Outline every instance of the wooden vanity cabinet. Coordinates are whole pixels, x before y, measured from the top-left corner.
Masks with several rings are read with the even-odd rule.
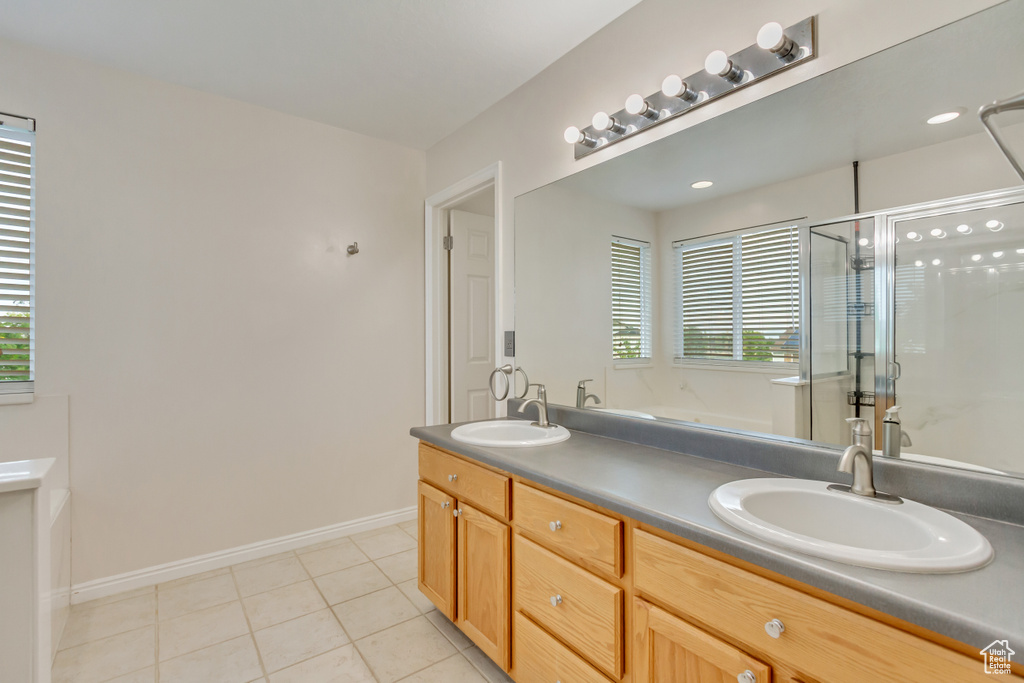
[[[510,481],[508,477],[421,442],[419,452],[420,466],[418,535],[418,587],[435,605],[439,611],[452,621],[489,657],[506,671],[510,669],[511,629],[511,530],[508,524]]]

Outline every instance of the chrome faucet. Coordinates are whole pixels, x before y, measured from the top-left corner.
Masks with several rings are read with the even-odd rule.
[[[876,491],[873,482],[873,443],[871,427],[866,418],[847,418],[847,422],[852,423],[852,437],[854,443],[843,452],[838,465],[838,471],[853,474],[853,482],[851,486],[835,484],[828,486],[829,490],[837,491],[872,498],[883,502],[896,503],[903,503],[898,496]]]
[[[536,426],[547,428],[555,426],[549,423],[547,413],[547,408],[546,387],[542,384],[529,384],[527,388],[537,386],[537,397],[525,401],[518,407],[518,412],[523,413],[528,405],[537,403],[539,415]]]
[[[576,407],[580,409],[584,408],[587,400],[593,398],[595,405],[601,405],[601,400],[594,394],[586,394],[586,383],[594,380],[590,379],[585,379],[579,381],[577,388],[576,403]]]

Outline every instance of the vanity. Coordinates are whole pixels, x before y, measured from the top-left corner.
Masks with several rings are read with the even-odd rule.
[[[814,445],[763,440],[711,428],[662,424],[557,407],[552,419],[572,430],[568,441],[534,448],[499,448],[468,445],[451,438],[452,425],[412,429],[419,440],[419,587],[437,607],[516,681],[738,681],[744,683],[779,681],[990,681],[981,650],[994,640],[1024,643],[1024,597],[1019,593],[1020,570],[1024,565],[1024,530],[1019,525],[957,514],[992,541],[996,558],[981,570],[952,574],[913,574],[868,569],[810,557],[761,542],[721,522],[707,506],[710,493],[725,482],[781,474],[820,477],[833,462]],[[922,467],[903,464],[879,466],[879,481],[895,490],[906,474],[895,470]],[[926,477],[961,478],[947,485],[984,486],[973,474],[923,470]],[[1020,485],[993,477],[994,488]],[[1013,662],[1014,680],[1024,672]]]

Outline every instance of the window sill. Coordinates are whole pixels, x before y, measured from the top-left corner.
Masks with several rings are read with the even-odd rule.
[[[786,367],[774,367],[766,365],[747,365],[736,363],[701,363],[673,362],[671,367],[680,370],[698,370],[713,371],[736,372],[787,377],[799,374],[799,363],[786,364]]]
[[[648,361],[636,362],[635,363],[623,362],[613,364],[613,369],[618,370],[641,369],[654,367],[652,362]]]
[[[0,393],[0,405],[5,405],[26,404],[34,402],[34,393],[14,393],[6,394]]]

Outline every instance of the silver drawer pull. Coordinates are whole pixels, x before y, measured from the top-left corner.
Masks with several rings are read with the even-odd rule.
[[[746,671],[738,675],[737,678],[738,683],[758,683],[755,675],[751,670],[746,670]]]
[[[449,482],[453,482],[457,481],[457,474],[450,474],[452,475],[448,475],[448,480]]]
[[[778,619],[773,619],[766,623],[764,627],[767,634],[771,637],[777,639],[779,638],[785,630],[784,624]]]
[[[446,501],[442,503],[442,509],[448,509],[450,506],[450,502],[448,501]]]
[[[551,597],[550,596],[550,601],[553,607],[556,607],[562,603],[562,595],[556,595]]]
[[[560,521],[553,521],[549,523],[549,527],[551,531],[557,531],[561,529],[562,525]]]

